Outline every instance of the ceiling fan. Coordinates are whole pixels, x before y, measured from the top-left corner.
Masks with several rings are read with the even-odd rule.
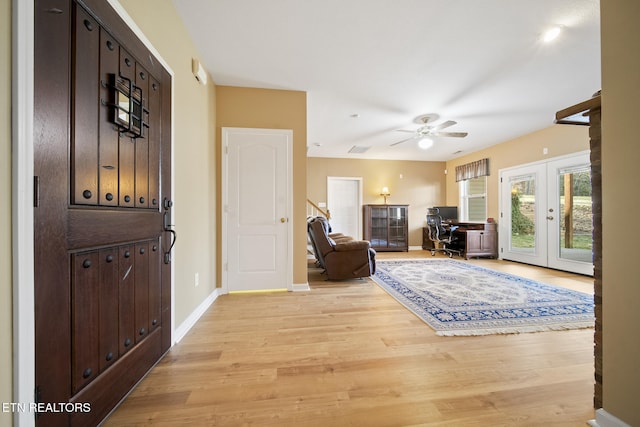
[[[400,132],[404,132],[415,133],[412,137],[390,144],[393,146],[412,140],[419,140],[418,146],[425,149],[430,147],[433,143],[433,140],[429,137],[466,137],[468,133],[466,132],[442,132],[442,130],[447,128],[456,124],[457,122],[449,120],[437,125],[429,125],[440,117],[436,114],[425,114],[415,118],[413,122],[422,126],[415,130],[409,130],[399,129]]]

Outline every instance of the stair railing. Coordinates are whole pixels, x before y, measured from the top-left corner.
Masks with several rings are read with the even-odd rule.
[[[314,216],[324,216],[327,220],[331,219],[330,216],[330,211],[327,209],[323,209],[319,207],[313,202],[311,200],[307,199],[307,217]]]

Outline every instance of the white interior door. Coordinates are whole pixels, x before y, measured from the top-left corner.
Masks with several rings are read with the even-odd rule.
[[[291,168],[292,130],[223,128],[222,133],[224,156],[223,185],[223,287],[228,291],[252,291],[285,288],[291,290],[292,285]]]
[[[592,226],[590,164],[588,153],[561,157],[547,161],[506,169],[500,171],[500,194],[501,204],[500,239],[500,258],[589,275],[593,275],[592,252]]]
[[[329,209],[331,218],[330,222],[334,232],[339,232],[353,237],[358,239],[362,239],[362,178],[358,177],[327,177],[327,208]]]

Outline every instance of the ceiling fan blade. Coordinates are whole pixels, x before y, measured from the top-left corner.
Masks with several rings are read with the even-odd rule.
[[[396,129],[396,131],[403,132],[411,133],[415,133],[417,131],[413,130],[401,129]]]
[[[466,132],[438,132],[430,134],[434,136],[449,137],[465,137],[469,134]]]
[[[417,137],[410,137],[412,138],[408,138],[394,143],[389,146],[395,146],[408,141],[415,139]]]
[[[440,130],[444,129],[451,126],[455,125],[457,122],[450,120],[449,120],[435,126],[432,128],[431,129],[432,132],[436,132]]]

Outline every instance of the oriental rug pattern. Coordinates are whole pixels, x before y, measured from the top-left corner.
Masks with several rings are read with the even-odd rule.
[[[378,261],[376,274],[372,277],[381,287],[435,330],[441,336],[501,334],[587,328],[594,326],[594,304],[592,295],[546,284],[525,278],[450,259],[400,260]]]

